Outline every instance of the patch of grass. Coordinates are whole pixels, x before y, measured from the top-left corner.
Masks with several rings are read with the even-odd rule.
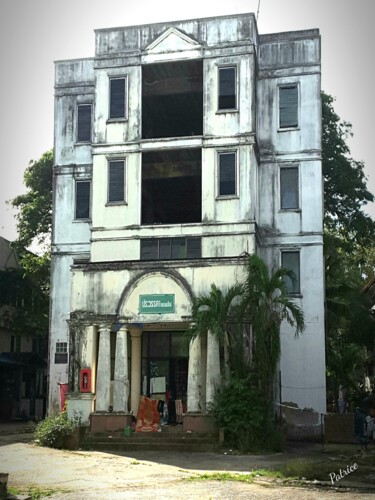
[[[133,465],[138,465],[142,463],[136,460],[131,460],[130,464]]]
[[[189,478],[186,480],[193,481],[235,481],[247,483],[251,483],[255,481],[253,480],[258,477],[265,477],[275,479],[280,478],[284,478],[281,472],[273,470],[262,469],[258,469],[252,471],[248,473],[238,473],[224,472],[208,473],[196,475]]]
[[[32,500],[38,500],[47,497],[62,490],[54,489],[42,489],[34,485],[30,485],[29,487],[25,488],[8,487],[7,490],[8,494],[13,495],[29,495]]]

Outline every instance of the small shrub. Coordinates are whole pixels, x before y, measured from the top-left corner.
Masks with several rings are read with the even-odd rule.
[[[281,451],[283,447],[283,436],[270,416],[270,406],[263,396],[252,376],[250,375],[245,378],[232,377],[227,385],[220,388],[216,395],[214,403],[212,407],[212,412],[219,427],[224,429],[225,444],[234,447],[243,452],[276,451]]]
[[[72,435],[79,424],[79,418],[68,418],[66,407],[64,411],[49,417],[38,423],[34,432],[34,436],[39,445],[54,448],[62,448],[66,437]]]

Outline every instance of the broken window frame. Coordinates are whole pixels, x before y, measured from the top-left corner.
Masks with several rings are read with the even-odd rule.
[[[127,119],[127,115],[128,111],[127,107],[128,87],[128,77],[129,76],[125,75],[117,76],[109,76],[109,81],[108,104],[108,122],[124,121],[128,120]],[[124,86],[123,105],[121,110],[121,114],[112,116],[113,109],[112,111],[112,81],[116,80],[124,80]]]
[[[79,222],[92,220],[91,219],[91,197],[92,199],[91,192],[91,180],[89,179],[77,179],[75,182],[75,201],[74,216],[74,220]],[[78,194],[78,184],[80,184],[81,183],[88,183],[89,185],[88,196],[87,204],[88,202],[88,207],[86,207],[88,211],[88,213],[87,217],[84,217],[78,216],[78,201],[79,203]]]
[[[284,277],[283,281],[288,295],[295,296],[301,296],[301,252],[299,248],[291,248],[289,249],[281,250],[280,255],[280,264],[282,268],[289,269],[294,272],[295,276],[295,280],[294,282],[287,276]],[[296,259],[294,269],[292,269],[285,265],[284,258],[287,255],[291,255],[295,255]]]
[[[76,108],[76,143],[82,144],[83,143],[91,143],[92,141],[92,103],[77,103]],[[81,126],[82,122],[80,120],[80,110],[82,110],[82,108],[86,108],[90,106],[89,121],[88,125],[89,129],[89,133],[83,138],[80,137],[82,132]],[[87,126],[87,123],[84,124]]]
[[[279,171],[280,200],[280,211],[300,211],[300,169],[298,164],[292,164],[288,165],[281,165]],[[296,206],[288,206],[288,203],[286,202],[287,194],[283,188],[284,181],[283,180],[283,175],[287,170],[291,171],[292,170],[296,171],[295,187],[293,186],[295,190],[294,196],[296,200]]]
[[[107,201],[106,206],[118,205],[122,205],[126,204],[126,188],[127,184],[126,179],[126,158],[107,158]],[[121,199],[111,199],[112,195],[111,194],[111,163],[122,163],[122,180],[123,184],[122,189],[122,195]]]
[[[217,194],[216,199],[221,199],[238,198],[238,181],[239,177],[238,172],[238,150],[234,149],[229,150],[223,150],[217,151]],[[225,155],[234,155],[235,160],[234,169],[234,192],[226,194],[221,193],[221,157]]]
[[[217,71],[217,110],[219,113],[228,112],[237,112],[238,110],[238,76],[237,78],[238,70],[236,64],[229,64],[227,65],[222,65],[218,66]],[[229,69],[234,69],[234,97],[235,101],[234,106],[226,107],[221,107],[220,102],[220,97],[222,97],[221,90],[221,79],[220,75],[222,71],[228,70]]]
[[[281,131],[295,130],[299,128],[300,118],[300,110],[299,112],[300,104],[300,95],[299,82],[291,82],[278,85],[278,130]],[[281,107],[283,103],[282,100],[283,100],[282,96],[283,90],[287,90],[289,89],[295,89],[296,95],[294,106],[294,116],[295,120],[291,120],[288,122],[285,117],[283,118],[284,109],[287,109],[286,106]]]

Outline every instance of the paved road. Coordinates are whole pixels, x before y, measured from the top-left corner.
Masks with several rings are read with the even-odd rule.
[[[9,473],[9,486],[26,487],[32,484],[44,489],[50,488],[59,490],[48,498],[52,500],[113,499],[150,499],[154,500],[175,499],[226,499],[273,499],[324,500],[328,499],[347,500],[374,499],[374,495],[359,493],[340,493],[318,489],[309,489],[285,487],[277,483],[251,484],[232,482],[203,481],[191,482],[186,479],[202,471],[224,470],[237,471],[248,471],[255,467],[271,466],[286,460],[282,453],[268,456],[232,456],[209,453],[130,453],[126,454],[85,451],[77,451],[71,452],[37,447],[26,442],[32,437],[25,434],[21,436],[0,436],[0,471]]]

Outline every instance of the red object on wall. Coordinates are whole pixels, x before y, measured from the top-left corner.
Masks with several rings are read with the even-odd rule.
[[[91,392],[91,369],[87,368],[80,370],[80,392]]]

